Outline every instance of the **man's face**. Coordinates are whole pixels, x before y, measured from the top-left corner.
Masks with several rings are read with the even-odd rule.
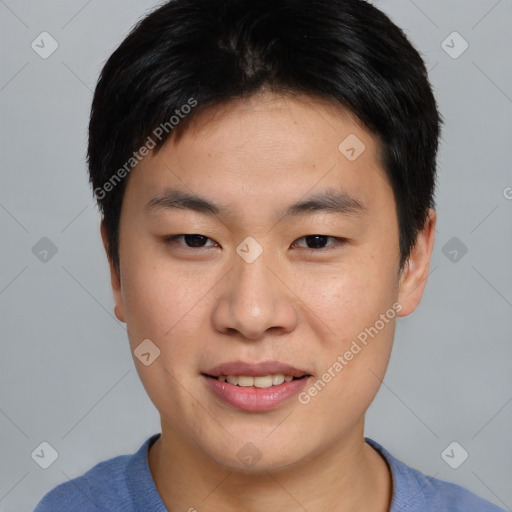
[[[147,367],[137,357],[134,361],[147,393],[161,414],[163,434],[230,468],[274,468],[310,458],[361,435],[365,411],[376,394],[388,364],[397,314],[408,314],[419,301],[417,292],[406,296],[399,270],[399,232],[393,191],[378,160],[376,140],[343,111],[304,97],[300,100],[274,95],[258,95],[199,115],[176,143],[171,138],[157,154],[146,157],[131,173],[126,188],[120,222],[120,285],[113,284],[117,317],[127,323],[132,352],[149,338],[148,352],[161,354]],[[249,388],[224,381],[225,374],[258,379],[241,379]],[[184,201],[180,194],[199,198],[212,206],[190,198]],[[277,366],[257,366],[269,362]]]

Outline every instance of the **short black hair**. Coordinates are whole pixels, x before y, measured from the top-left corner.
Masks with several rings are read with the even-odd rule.
[[[109,58],[102,70],[94,95],[89,126],[88,162],[90,178],[107,233],[109,257],[119,272],[119,223],[123,196],[130,169],[135,166],[146,146],[157,151],[172,133],[182,132],[190,121],[206,108],[253,95],[265,89],[284,94],[304,94],[331,102],[348,110],[379,141],[379,157],[393,189],[399,226],[400,271],[407,260],[434,202],[436,178],[436,157],[442,121],[423,60],[402,31],[382,12],[365,0],[172,0],[162,5],[141,20]]]

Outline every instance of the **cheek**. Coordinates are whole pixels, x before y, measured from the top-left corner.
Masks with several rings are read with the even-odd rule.
[[[152,395],[158,394],[161,387],[168,388],[177,385],[171,376],[176,378],[180,383],[185,384],[196,375],[189,366],[196,364],[198,351],[211,334],[208,330],[210,325],[207,320],[211,315],[214,299],[215,285],[219,278],[214,272],[201,272],[193,265],[182,265],[175,261],[171,265],[159,249],[147,250],[148,244],[135,247],[135,239],[129,253],[124,256],[122,272],[122,284],[127,326],[132,353],[144,339],[149,339],[160,349],[160,355],[154,365],[144,367],[135,360],[140,376],[146,386],[155,385]]]
[[[153,253],[133,250],[131,254],[125,256],[122,271],[122,283],[129,341],[137,371],[141,381],[148,395],[159,411],[178,410],[188,410],[191,406],[187,401],[191,397],[186,393],[182,393],[179,389],[194,389],[196,375],[190,371],[190,364],[194,363],[198,353],[197,341],[202,338],[198,334],[198,326],[206,325],[201,319],[205,314],[205,308],[210,308],[205,290],[213,287],[208,282],[196,279],[165,264]],[[154,343],[160,352],[157,358],[148,366],[141,363],[134,352],[142,341],[147,339]]]
[[[314,400],[319,408],[327,411],[335,404],[333,421],[351,421],[366,410],[377,392],[386,370],[391,352],[396,320],[396,311],[393,307],[398,295],[395,273],[396,260],[392,257],[379,259],[371,254],[357,259],[353,264],[346,264],[323,274],[305,273],[300,285],[302,295],[309,311],[310,325],[319,318],[324,329],[318,335],[323,349],[314,355],[318,363],[316,377],[320,380],[314,388],[307,389],[303,401]]]
[[[124,256],[122,272],[122,289],[128,327],[135,333],[145,336],[153,336],[162,340],[171,334],[174,326],[186,319],[204,293],[203,288],[208,284],[203,281],[193,280],[191,276],[177,265],[170,265],[159,249],[154,247],[147,250],[134,239],[134,243]]]
[[[353,263],[348,263],[319,272],[309,271],[301,273],[301,277],[296,282],[296,293],[303,303],[305,311],[317,318],[317,323],[321,322],[329,336],[336,339],[335,344],[352,339],[364,328],[374,324],[376,320],[392,306],[398,294],[397,282],[393,277],[395,272],[394,265],[382,261],[377,264],[375,258],[370,256]]]

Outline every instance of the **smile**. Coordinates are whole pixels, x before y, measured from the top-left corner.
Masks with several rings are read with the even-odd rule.
[[[277,409],[302,391],[306,385],[311,375],[304,375],[300,377],[294,377],[290,375],[278,374],[263,375],[254,377],[250,376],[221,375],[217,377],[209,375],[202,374],[205,383],[214,398],[219,399],[222,403],[235,409],[250,412],[262,412]]]
[[[210,377],[215,378],[221,382],[226,382],[232,385],[243,387],[254,387],[262,389],[280,385],[286,382],[290,382],[295,379],[296,380],[306,377],[308,375],[304,375],[301,377],[294,377],[290,375],[278,374],[272,374],[274,375],[255,376],[257,377],[249,376],[221,375],[217,377],[209,376]]]

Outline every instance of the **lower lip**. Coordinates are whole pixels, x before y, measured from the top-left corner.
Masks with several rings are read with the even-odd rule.
[[[298,394],[306,385],[310,377],[306,377],[267,388],[245,387],[237,386],[202,375],[210,389],[214,394],[228,404],[238,409],[251,412],[258,412],[271,410],[277,408],[292,397]]]

